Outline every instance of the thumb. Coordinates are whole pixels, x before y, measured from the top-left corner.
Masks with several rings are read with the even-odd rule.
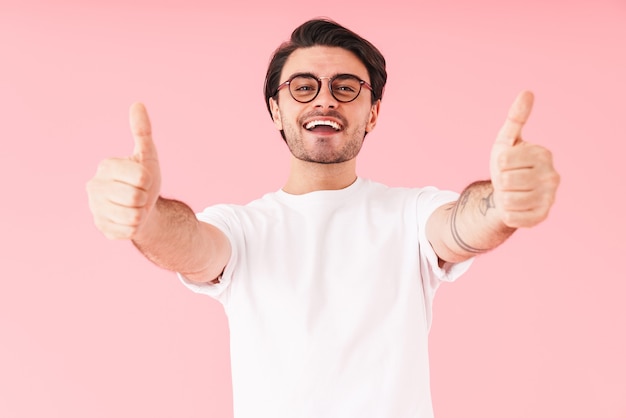
[[[133,158],[140,162],[146,160],[156,160],[157,156],[156,147],[152,139],[151,126],[150,121],[145,106],[141,103],[134,103],[130,108],[129,112],[131,133],[134,139],[134,147]]]
[[[508,113],[507,118],[500,130],[496,139],[496,143],[504,145],[513,146],[521,140],[521,135],[522,129],[527,120],[531,112],[534,100],[534,96],[532,92],[528,91],[522,91],[517,97],[511,106]]]

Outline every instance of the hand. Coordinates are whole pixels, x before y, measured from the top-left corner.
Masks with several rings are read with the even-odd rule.
[[[513,228],[534,226],[546,218],[554,201],[560,178],[553,166],[551,152],[544,147],[526,142],[521,138],[521,131],[531,112],[533,101],[533,94],[527,91],[520,93],[510,108],[507,119],[502,127],[492,148],[490,164],[491,178],[494,190],[493,196],[495,208],[499,213],[504,224]]]
[[[159,196],[161,179],[157,152],[151,136],[151,127],[147,112],[144,106],[138,102],[130,107],[130,125],[135,145],[133,154],[126,158],[111,158],[103,160],[99,165],[96,174],[87,184],[89,203],[96,227],[109,239],[133,239],[143,230]]]

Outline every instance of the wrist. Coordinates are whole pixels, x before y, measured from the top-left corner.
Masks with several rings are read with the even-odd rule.
[[[144,216],[143,221],[138,226],[136,231],[133,235],[132,240],[135,244],[139,244],[149,242],[156,234],[158,228],[160,213],[159,207],[161,198],[159,196],[152,207],[146,208],[147,212]]]

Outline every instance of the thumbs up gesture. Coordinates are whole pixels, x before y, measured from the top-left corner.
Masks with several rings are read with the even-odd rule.
[[[502,222],[506,225],[513,228],[534,226],[546,218],[554,201],[560,178],[553,165],[551,152],[544,147],[526,142],[522,138],[522,129],[531,112],[533,101],[533,96],[531,92],[525,91],[520,93],[510,108],[507,118],[498,135],[492,148],[490,162],[490,171],[493,188],[493,202]]]
[[[159,196],[161,179],[156,148],[152,140],[150,123],[146,109],[142,104],[137,103],[130,107],[130,126],[135,145],[133,154],[125,158],[109,158],[104,160],[99,164],[96,174],[87,184],[89,203],[96,227],[109,239],[133,239],[143,230]]]

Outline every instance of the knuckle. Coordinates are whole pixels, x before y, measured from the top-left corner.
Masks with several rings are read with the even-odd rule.
[[[134,226],[126,226],[124,229],[124,239],[132,239],[134,236],[137,230],[138,229]]]
[[[510,158],[507,152],[502,152],[498,157],[497,161],[500,169],[506,168],[508,166],[510,159]]]
[[[561,179],[560,175],[557,172],[553,171],[551,177],[550,182],[556,189],[560,183]]]
[[[105,235],[109,232],[108,229],[104,223],[98,218],[94,218],[94,224],[98,230],[105,234]]]
[[[96,223],[96,226],[104,236],[108,239],[112,240],[119,239],[119,234],[116,230],[113,225],[112,226],[109,222],[105,222],[101,221],[101,222]]]
[[[142,207],[145,205],[147,198],[147,193],[143,190],[138,188],[134,188],[133,191],[131,198],[131,203],[136,207]]]
[[[119,165],[119,160],[115,158],[108,158],[100,161],[97,168],[96,173],[96,177],[106,177],[116,170]]]
[[[550,166],[552,165],[552,159],[553,161],[552,152],[546,148],[540,146],[536,146],[534,150],[534,158],[539,162],[545,165]]]
[[[516,221],[515,216],[512,212],[506,211],[502,213],[502,222],[506,224],[507,226],[514,227],[517,225]]]
[[[498,176],[498,184],[502,187],[506,187],[509,177],[508,173],[506,172],[500,172]]]
[[[152,177],[148,170],[143,167],[139,165],[136,170],[134,174],[134,180],[136,185],[140,187],[145,188],[149,187],[152,182]]]
[[[541,179],[541,183],[544,187],[546,189],[555,192],[558,187],[560,183],[560,175],[554,171],[550,171],[544,175]]]
[[[513,177],[512,173],[508,172],[502,172],[500,176],[500,183],[503,188],[510,188],[512,185],[513,181]]]
[[[129,217],[129,224],[132,226],[137,226],[141,225],[142,222],[144,217],[143,216],[143,211],[139,210],[133,210]]]
[[[109,239],[110,240],[118,240],[126,238],[121,234],[119,232],[111,231],[107,231],[105,232],[104,233],[105,237]]]
[[[504,193],[502,197],[502,201],[503,209],[508,210],[509,210],[513,207],[515,199],[512,193]]]

